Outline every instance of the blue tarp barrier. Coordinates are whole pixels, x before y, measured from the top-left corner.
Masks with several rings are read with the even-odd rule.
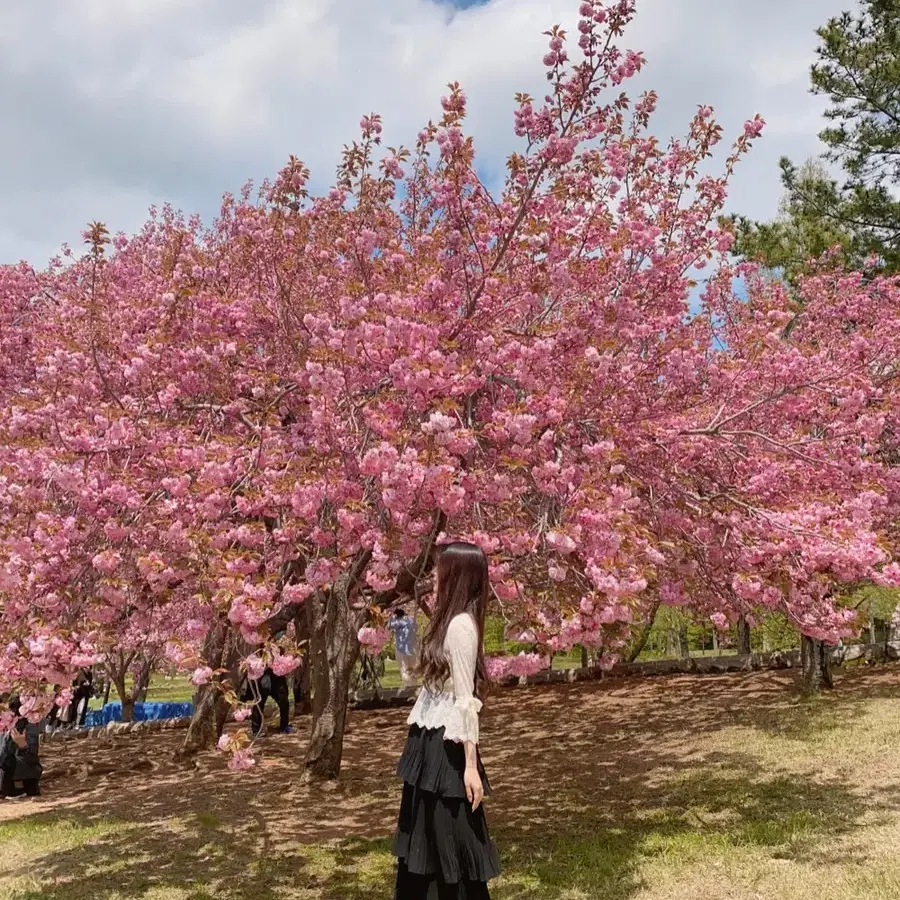
[[[193,703],[173,703],[153,703],[135,704],[133,721],[165,720],[191,716],[194,710]],[[108,703],[102,710],[90,711],[86,718],[86,727],[93,727],[104,726],[111,722],[122,721],[122,706],[120,702]]]

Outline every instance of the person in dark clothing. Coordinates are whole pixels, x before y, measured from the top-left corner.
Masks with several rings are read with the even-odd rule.
[[[34,797],[40,795],[40,782],[42,768],[39,757],[40,727],[31,723],[25,718],[19,718],[11,732],[0,737],[0,799],[15,798],[22,796]],[[19,699],[13,696],[8,705],[14,714],[18,714],[20,707]]]
[[[251,681],[243,698],[244,702],[255,702],[251,714],[252,732],[254,737],[262,737],[264,711],[266,703],[270,697],[275,700],[279,710],[279,732],[283,734],[290,734],[294,732],[289,722],[290,714],[289,688],[286,676],[277,676],[271,668],[267,667],[260,679]]]
[[[81,671],[76,679],[70,715],[70,723],[79,727],[84,727],[91,699],[94,695],[93,684],[93,667]]]
[[[47,727],[50,729],[54,729],[59,725],[60,719],[60,702],[59,698],[60,694],[60,690],[57,686],[54,691],[54,703],[47,718]]]

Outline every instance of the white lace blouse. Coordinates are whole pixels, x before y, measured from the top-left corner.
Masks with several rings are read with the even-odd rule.
[[[479,722],[478,717],[482,704],[474,695],[475,673],[479,638],[477,626],[471,615],[463,613],[454,617],[449,624],[444,643],[444,649],[449,663],[450,675],[439,693],[423,687],[408,718],[408,724],[430,729],[445,728],[444,739],[456,742],[470,741],[477,744],[479,737]]]

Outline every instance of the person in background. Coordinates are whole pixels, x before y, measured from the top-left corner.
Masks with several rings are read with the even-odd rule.
[[[40,795],[40,779],[43,772],[39,757],[40,726],[31,723],[24,717],[18,719],[12,731],[0,738],[0,799],[10,799],[22,797],[35,797]],[[19,699],[14,696],[9,701],[9,708],[17,716],[20,709]]]
[[[290,723],[290,692],[287,676],[276,675],[270,668],[265,671],[270,674],[271,688],[271,695],[279,708],[279,734],[292,734],[294,730]]]
[[[270,697],[275,700],[279,710],[279,732],[283,734],[291,734],[295,731],[290,725],[290,712],[289,689],[286,676],[277,676],[271,668],[267,667],[260,678],[249,682],[248,689],[243,698],[244,702],[255,702],[251,714],[252,733],[254,738],[264,736],[264,712],[267,701]]]
[[[50,711],[47,717],[46,724],[48,730],[56,729],[60,723],[61,719],[61,714],[63,710],[60,706],[60,699],[61,689],[57,685],[54,689],[54,701]]]
[[[283,734],[291,734],[295,731],[290,725],[290,695],[287,677],[276,675],[271,667],[266,667],[260,679],[248,681],[247,688],[242,698],[245,703],[254,702],[251,715],[252,736],[256,738],[264,736],[264,713],[266,702],[270,697],[274,699],[279,709],[279,732]],[[283,636],[283,632],[275,636],[278,640]]]
[[[417,626],[414,618],[408,616],[403,608],[398,608],[393,614],[387,626],[393,633],[395,642],[396,655],[403,684],[406,687],[413,685],[417,650]]]
[[[73,698],[70,710],[70,724],[80,727],[84,727],[89,707],[90,701],[94,694],[93,685],[93,667],[81,670],[75,680]]]

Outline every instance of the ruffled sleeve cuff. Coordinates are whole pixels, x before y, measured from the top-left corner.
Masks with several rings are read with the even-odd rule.
[[[474,696],[456,699],[450,715],[449,720],[445,727],[444,740],[460,743],[468,741],[477,744],[479,740],[479,716],[482,706],[482,702]]]

